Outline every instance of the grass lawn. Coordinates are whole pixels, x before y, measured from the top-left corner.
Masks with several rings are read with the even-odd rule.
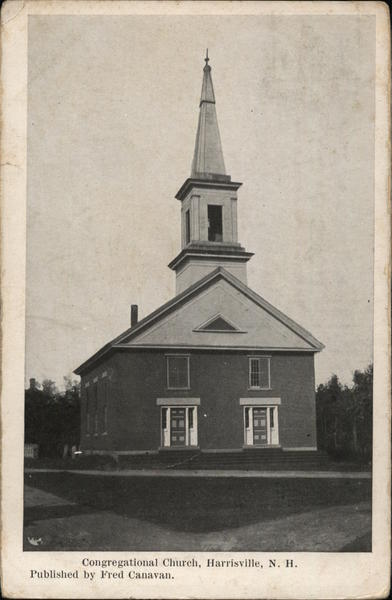
[[[334,551],[371,551],[370,539],[371,521],[371,480],[319,479],[249,479],[179,478],[118,477],[54,472],[26,474],[27,491],[25,495],[25,550],[32,550],[161,550]],[[42,538],[42,545],[34,546],[26,538]]]

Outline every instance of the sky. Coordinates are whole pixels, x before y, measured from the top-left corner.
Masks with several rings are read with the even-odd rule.
[[[374,149],[374,77],[375,73],[374,18],[369,16],[149,16],[29,16],[26,326],[26,378],[62,380],[97,349],[129,327],[130,304],[138,304],[140,319],[175,295],[175,274],[166,266],[180,250],[180,203],[173,197],[190,173],[196,132],[205,50],[208,46],[225,164],[233,180],[243,182],[238,199],[238,241],[255,255],[248,264],[248,286],[311,332],[326,346],[316,357],[316,383],[325,382],[334,372],[349,385],[354,369],[363,369],[372,361]]]

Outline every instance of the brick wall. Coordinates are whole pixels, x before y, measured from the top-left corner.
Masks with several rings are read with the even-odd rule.
[[[191,389],[187,391],[175,391],[166,389],[166,363],[164,351],[135,350],[131,351],[119,350],[95,369],[82,378],[82,449],[111,450],[156,450],[160,445],[160,412],[155,399],[165,397],[200,397],[198,436],[199,446],[203,449],[237,449],[243,447],[243,409],[239,404],[239,397],[280,397],[279,416],[279,442],[284,447],[316,447],[314,363],[313,355],[305,353],[268,353],[271,357],[271,390],[265,391],[248,390],[248,353],[191,351]],[[101,391],[104,371],[108,373],[108,435],[101,434],[86,436],[86,419],[85,384],[98,376],[98,403],[102,402]]]

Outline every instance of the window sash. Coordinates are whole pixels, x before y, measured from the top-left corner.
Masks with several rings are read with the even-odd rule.
[[[271,389],[270,374],[270,357],[249,357],[249,387],[252,389]]]
[[[178,355],[166,356],[167,364],[167,385],[168,389],[190,389],[190,365],[189,356]]]

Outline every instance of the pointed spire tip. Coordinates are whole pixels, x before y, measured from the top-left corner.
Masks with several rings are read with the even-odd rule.
[[[210,68],[209,61],[210,59],[208,55],[208,47],[206,50],[206,57],[204,59],[205,63],[206,63],[203,70],[206,71],[211,71],[211,66]]]

